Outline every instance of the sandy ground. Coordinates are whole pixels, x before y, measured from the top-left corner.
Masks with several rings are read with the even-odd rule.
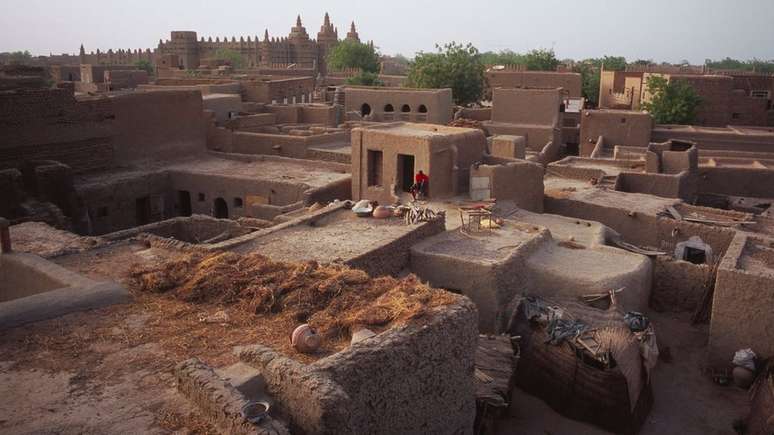
[[[715,384],[702,372],[708,327],[703,325],[697,327],[690,325],[688,314],[652,313],[648,313],[656,329],[660,349],[669,348],[672,358],[671,362],[661,361],[654,371],[653,385],[655,398],[653,407],[641,430],[640,435],[734,434],[732,427],[734,419],[745,417],[749,410],[747,392],[732,386],[721,387]],[[498,435],[515,434],[565,435],[574,434],[602,435],[608,432],[587,424],[565,418],[552,409],[541,400],[516,389],[513,395],[509,415],[498,424]]]

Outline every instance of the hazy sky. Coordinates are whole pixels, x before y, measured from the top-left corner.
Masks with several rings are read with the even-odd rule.
[[[230,0],[224,1],[185,0],[27,0],[23,2],[0,0],[0,51],[30,50],[33,54],[76,53],[82,42],[88,51],[124,48],[155,48],[160,38],[169,39],[169,30],[196,30],[201,37],[262,35],[266,27],[272,36],[286,36],[299,12],[310,36],[314,37],[322,23],[324,12],[328,11],[341,36],[345,35],[352,20],[356,22],[361,39],[374,41],[383,53],[412,55],[419,50],[432,50],[435,44],[453,40],[472,43],[482,51],[509,49],[520,52],[535,48],[554,48],[560,58],[581,58],[605,55],[622,55],[632,60],[640,58],[677,62],[683,59],[700,64],[707,58],[725,57],[774,59],[774,0],[562,0],[451,0],[434,2],[417,0],[357,1]]]

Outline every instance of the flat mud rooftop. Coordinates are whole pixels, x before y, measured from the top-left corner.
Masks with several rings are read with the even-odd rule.
[[[448,293],[429,289],[415,281],[386,278],[372,280],[363,272],[341,267],[310,266],[304,263],[276,263],[262,257],[241,256],[232,253],[203,256],[204,262],[188,262],[192,255],[162,248],[150,248],[142,241],[124,240],[54,258],[55,263],[93,278],[112,279],[132,289],[134,302],[72,314],[11,329],[0,336],[0,393],[3,397],[18,396],[17,400],[0,403],[0,433],[85,433],[217,433],[178,391],[173,372],[175,364],[195,356],[215,369],[230,366],[239,360],[232,352],[233,347],[261,343],[303,363],[310,363],[349,346],[349,326],[355,321],[378,333],[399,322],[420,321],[425,306],[439,307],[458,298]],[[272,275],[292,291],[283,294],[282,307],[269,311],[260,309],[261,295],[235,286],[255,281],[256,271],[261,270],[261,277]],[[289,347],[289,333],[304,320],[326,334],[321,350],[312,355],[301,354]],[[319,321],[313,314],[307,321],[302,301],[313,299],[293,292],[310,291],[318,292],[317,307],[327,304]],[[151,284],[160,271],[169,274],[155,287],[137,285],[138,271],[150,274]],[[243,292],[229,302],[220,296],[239,290]],[[223,278],[198,280],[202,276]],[[160,287],[172,282],[169,290]],[[37,245],[36,250],[51,248]]]
[[[313,260],[321,262],[330,262],[346,260],[366,253],[406,235],[416,229],[418,225],[406,225],[403,218],[392,217],[387,219],[363,218],[357,217],[351,210],[343,209],[306,223],[282,229],[244,244],[235,249],[239,253],[258,252],[278,261],[302,261]]]
[[[330,183],[347,179],[350,175],[346,173],[326,168],[323,164],[315,165],[305,161],[294,161],[290,159],[268,159],[252,156],[244,159],[222,158],[211,154],[207,154],[193,158],[186,158],[155,165],[148,165],[142,168],[124,168],[120,170],[81,176],[76,183],[82,188],[94,185],[115,182],[125,179],[131,179],[162,171],[168,171],[201,175],[216,176],[253,181],[258,180],[302,184],[312,187],[323,187]]]

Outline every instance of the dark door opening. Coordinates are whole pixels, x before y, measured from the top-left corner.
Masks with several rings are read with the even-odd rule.
[[[706,254],[705,250],[689,247],[685,247],[684,260],[690,262],[694,264],[705,264],[707,259],[706,258]]]
[[[368,186],[382,186],[383,170],[383,152],[375,150],[367,150],[367,168],[368,172],[367,176],[368,182]]]
[[[216,198],[214,202],[214,217],[221,219],[227,219],[229,216],[228,207],[226,201],[222,198]]]
[[[398,166],[397,164],[398,173],[397,180],[399,184],[397,187],[399,191],[409,192],[414,183],[414,156],[408,155],[398,154]]]
[[[178,191],[179,215],[187,217],[192,215],[191,197],[190,192],[186,191]]]
[[[136,198],[136,225],[139,226],[148,224],[150,221],[151,210],[150,203],[150,197]]]

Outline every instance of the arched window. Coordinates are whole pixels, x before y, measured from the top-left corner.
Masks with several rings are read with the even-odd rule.
[[[418,108],[418,112],[421,113],[426,113],[428,112],[427,107],[423,104],[421,104]]]
[[[404,104],[401,108],[401,112],[402,112],[406,113],[411,112],[411,108],[408,104]]]
[[[390,104],[386,104],[384,107],[384,112],[394,112],[394,109],[392,105]]]
[[[361,107],[361,115],[364,116],[369,115],[371,112],[371,108],[369,104],[365,103],[363,103],[363,104]]]

